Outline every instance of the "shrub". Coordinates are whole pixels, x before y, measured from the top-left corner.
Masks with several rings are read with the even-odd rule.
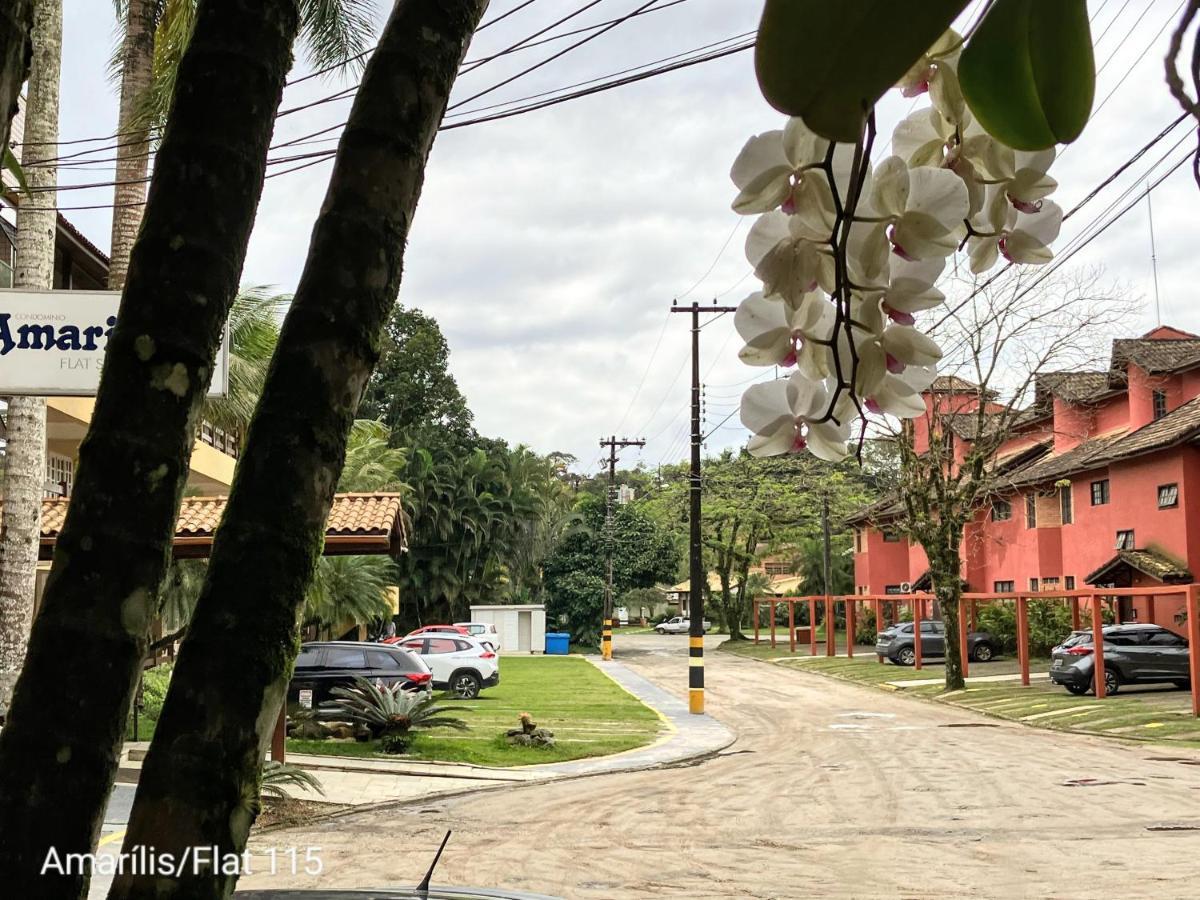
[[[855,641],[856,645],[862,645],[875,646],[877,634],[875,615],[873,609],[868,609],[860,612],[856,618]]]
[[[437,706],[435,698],[427,694],[405,691],[400,683],[389,686],[376,684],[365,678],[356,677],[354,687],[334,687],[330,693],[337,699],[320,704],[323,717],[362,723],[370,732],[372,737],[381,739],[381,749],[390,753],[399,753],[407,749],[412,730],[421,729],[444,728],[467,730],[466,722],[446,714],[455,710],[450,707]]]
[[[1072,632],[1072,619],[1070,606],[1059,600],[1031,600],[1027,607],[1027,617],[1029,629],[1029,646],[1031,656],[1045,656]],[[1015,653],[1017,644],[1015,601],[992,601],[979,606],[976,626],[977,630],[987,632],[994,636],[1004,652]],[[1111,620],[1111,616],[1106,609],[1103,617],[1106,622]],[[1084,618],[1085,624],[1089,617],[1085,614]]]
[[[260,792],[263,796],[269,796],[282,799],[289,795],[282,789],[286,786],[292,786],[307,791],[314,791],[319,794],[324,794],[324,790],[318,779],[311,773],[295,766],[268,759],[263,765]]]

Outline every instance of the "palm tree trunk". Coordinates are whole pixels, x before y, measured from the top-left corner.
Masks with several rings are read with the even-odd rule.
[[[8,145],[10,123],[18,108],[18,99],[21,88],[27,77],[31,60],[31,46],[30,39],[33,16],[33,0],[13,0],[0,8],[0,139],[0,150]]]
[[[6,457],[1,494],[5,500],[0,536],[0,708],[8,705],[25,656],[34,610],[37,565],[40,537],[42,497],[46,478],[46,407],[44,397],[13,397],[8,404]],[[33,51],[22,150],[22,164],[32,196],[23,196],[16,215],[16,226],[14,286],[23,288],[52,289],[56,226],[56,166],[33,166],[35,162],[57,155],[62,25],[61,0],[36,0],[32,34]]]
[[[120,60],[121,68],[120,97],[116,144],[115,180],[108,287],[112,290],[121,290],[124,285],[131,252],[142,218],[147,187],[145,181],[149,168],[149,153],[150,145],[146,128],[136,126],[145,96],[152,80],[155,36],[155,0],[127,0]]]
[[[49,847],[61,853],[86,853],[93,849],[118,761],[126,720],[157,610],[157,595],[168,560],[182,491],[187,476],[195,424],[210,380],[212,363],[236,289],[265,173],[267,150],[298,24],[296,0],[201,0],[192,40],[181,62],[173,109],[161,144],[141,231],[134,247],[118,322],[111,335],[92,424],[81,448],[75,489],[5,729],[0,734],[0,859],[7,894],[23,897],[75,897],[86,893],[86,876],[39,876]]]
[[[305,266],[240,463],[204,585],[142,773],[125,846],[152,844],[165,853],[214,844],[222,852],[241,853],[258,810],[259,776],[298,648],[298,613],[320,553],[323,532],[356,410],[380,349],[382,330],[399,288],[405,243],[423,182],[425,165],[464,52],[488,0],[399,0],[368,65],[347,124]],[[205,871],[167,884],[150,877],[121,876],[109,898],[221,897],[233,890],[236,876]]]

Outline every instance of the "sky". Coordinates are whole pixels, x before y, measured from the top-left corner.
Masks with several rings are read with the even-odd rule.
[[[483,433],[542,451],[576,454],[581,472],[597,470],[600,438],[611,434],[647,439],[645,449],[623,451],[622,465],[676,463],[687,453],[689,317],[667,313],[673,301],[736,305],[756,284],[742,253],[750,221],[731,213],[730,165],[747,138],[785,121],[761,99],[747,51],[525,114],[444,131],[435,144],[406,256],[399,301],[437,318],[451,346],[451,367]],[[1181,113],[1164,85],[1162,57],[1182,4],[1172,0],[1090,0],[1099,73],[1094,115],[1083,137],[1062,152],[1051,172],[1061,184],[1055,199],[1068,210]],[[658,0],[662,9],[632,19],[476,100],[470,97],[569,47],[586,33],[505,55],[459,78],[448,123],[473,118],[470,111],[599,78],[752,33],[762,4],[748,0]],[[331,166],[323,163],[291,172],[284,163],[270,168],[241,282],[294,291]],[[117,94],[105,71],[117,35],[111,2],[65,0],[61,141],[110,135],[116,130]],[[1200,312],[1187,287],[1200,279],[1194,223],[1198,189],[1186,163],[1151,193],[1162,321],[1200,333]],[[1139,334],[1156,323],[1148,207],[1143,200],[1064,265],[1104,268],[1104,280],[1127,299],[1128,312],[1118,331]],[[769,373],[740,364],[732,315],[713,317],[700,334],[708,453],[742,445],[747,437],[734,412],[745,385]],[[1067,222],[1055,249],[1060,255],[1088,236],[1196,145],[1183,124]],[[490,56],[586,5],[584,0],[538,0],[476,35],[467,60]],[[351,101],[345,98],[279,117],[274,141],[290,140],[343,122]],[[303,106],[354,83],[351,75],[312,78],[285,90],[282,109]],[[621,17],[642,5],[643,0],[601,0],[545,36]],[[102,250],[109,247],[110,210],[63,210]],[[913,103],[890,91],[877,110],[882,144]],[[111,204],[111,187],[60,192],[60,208]],[[112,180],[108,162],[59,171],[63,185]],[[485,21],[517,7],[520,0],[493,0]],[[323,142],[275,151],[272,156],[332,147]],[[301,49],[292,78],[312,71]],[[378,0],[379,27],[391,4]]]

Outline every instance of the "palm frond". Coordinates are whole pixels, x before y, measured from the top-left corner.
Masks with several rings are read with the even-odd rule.
[[[323,796],[324,790],[319,780],[311,773],[295,766],[268,759],[263,765],[260,790],[262,795],[283,799],[290,795],[283,788],[289,786],[305,791],[313,791]]]
[[[368,47],[374,35],[373,13],[376,5],[372,0],[300,0],[301,31],[310,61],[319,68],[349,64],[361,67],[361,55]]]

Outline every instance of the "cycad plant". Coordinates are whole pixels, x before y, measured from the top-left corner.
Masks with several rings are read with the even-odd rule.
[[[305,791],[314,791],[319,794],[324,794],[324,790],[318,779],[311,773],[295,766],[268,759],[263,765],[260,791],[262,795],[285,800],[289,795],[283,788],[290,786]]]
[[[447,714],[456,711],[449,707],[439,706],[431,695],[405,691],[401,684],[379,685],[357,676],[353,687],[334,687],[330,693],[337,699],[321,704],[322,716],[332,719],[346,719],[364,724],[386,753],[402,753],[407,749],[413,731],[440,728],[467,730],[469,726],[461,719]]]

